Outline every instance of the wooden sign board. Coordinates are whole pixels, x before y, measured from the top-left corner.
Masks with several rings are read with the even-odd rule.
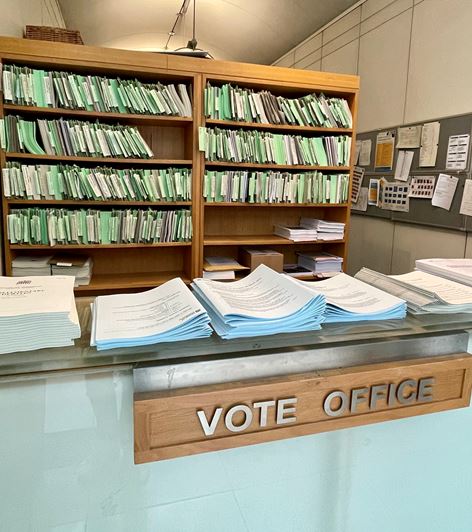
[[[136,393],[134,399],[135,463],[141,463],[248,445],[436,412],[468,406],[470,402],[472,378],[472,356],[465,353],[440,357],[376,364],[249,381],[195,387],[162,392]]]

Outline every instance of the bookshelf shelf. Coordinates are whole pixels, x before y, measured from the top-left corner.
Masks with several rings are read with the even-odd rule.
[[[120,169],[150,170],[177,167],[192,170],[191,201],[153,202],[149,201],[54,199],[1,198],[3,237],[1,247],[6,276],[12,274],[12,259],[27,255],[81,255],[94,259],[91,284],[76,288],[76,295],[92,295],[117,291],[137,291],[151,288],[175,277],[181,277],[186,283],[201,275],[206,249],[215,255],[238,257],[240,247],[248,245],[274,247],[284,254],[285,262],[295,261],[297,248],[311,245],[343,256],[345,266],[350,214],[350,202],[339,204],[245,203],[241,202],[205,203],[203,196],[203,182],[205,170],[269,170],[292,173],[319,171],[325,174],[352,174],[352,166],[286,165],[223,161],[204,161],[204,155],[199,149],[199,127],[214,127],[285,133],[310,137],[345,135],[351,138],[351,162],[354,155],[359,78],[355,76],[257,65],[215,61],[205,62],[186,57],[166,56],[156,62],[156,55],[152,53],[120,50],[0,37],[0,63],[50,71],[74,72],[84,76],[95,75],[116,79],[136,78],[144,83],[185,83],[192,106],[192,117],[185,117],[77,110],[19,105],[0,102],[0,118],[10,115],[18,115],[27,120],[63,118],[137,127],[154,154],[153,159],[55,155],[8,152],[0,152],[0,164],[3,169],[9,161],[25,165],[56,164],[74,164],[84,168],[103,166]],[[53,246],[12,244],[8,242],[8,216],[15,208],[46,208],[153,209],[187,208],[191,212],[193,231],[192,242],[170,242],[151,244],[82,244]],[[266,90],[277,96],[297,98],[316,92],[343,98],[348,102],[353,118],[353,128],[318,127],[208,119],[204,117],[204,91],[208,81],[212,84],[235,83],[257,91]],[[345,223],[345,239],[336,241],[294,242],[272,234],[274,225],[298,225],[301,216],[318,218]],[[41,144],[39,129],[35,135]]]
[[[59,199],[44,200],[20,199],[7,199],[7,203],[10,205],[23,205],[27,206],[31,205],[60,206],[72,205],[77,206],[119,206],[138,207],[142,206],[160,208],[160,207],[175,206],[185,206],[190,207],[193,203],[189,201],[162,202],[113,200],[107,201],[81,200]]]
[[[300,171],[304,170],[332,172],[349,172],[351,167],[339,166],[324,166],[302,165],[284,165],[265,163],[234,162],[226,161],[205,161],[205,166],[223,167],[250,168],[272,169]]]
[[[55,108],[28,106],[24,106],[12,104],[3,104],[5,114],[12,114],[27,115],[34,118],[41,117],[56,119],[61,117],[82,119],[90,121],[98,120],[104,122],[109,121],[118,122],[128,125],[146,125],[169,126],[184,126],[191,125],[194,120],[190,117],[151,115],[142,115],[136,114],[104,112]]]
[[[127,289],[149,289],[164,283],[176,277],[180,277],[188,285],[191,281],[183,271],[165,271],[156,273],[154,272],[138,272],[130,274],[122,274],[118,273],[114,274],[94,274],[89,285],[83,285],[75,288],[75,292],[81,294],[85,294],[89,292],[100,291],[100,292]]]
[[[157,243],[151,244],[140,243],[118,244],[81,244],[59,245],[50,246],[48,245],[38,245],[14,244],[10,244],[9,247],[12,250],[52,250],[50,251],[59,250],[72,250],[81,249],[85,250],[100,249],[122,249],[145,248],[179,247],[188,247],[193,244],[190,242],[161,242]]]
[[[332,204],[320,203],[259,203],[237,202],[205,202],[204,205],[206,207],[266,207],[270,208],[274,207],[285,208],[305,208],[309,207],[330,208],[345,208],[349,205],[345,203]]]
[[[56,162],[75,163],[83,162],[95,164],[120,165],[126,164],[127,166],[134,165],[159,166],[165,165],[168,166],[192,165],[192,159],[151,159],[129,158],[94,157],[84,157],[61,155],[52,155],[46,154],[40,155],[36,154],[24,153],[6,152],[5,155],[6,160],[31,160]]]
[[[205,236],[204,245],[209,246],[256,245],[311,245],[341,243],[345,243],[345,239],[341,240],[333,240],[327,241],[323,240],[315,241],[309,241],[297,242],[274,235],[245,235],[241,236],[219,235],[214,236]]]
[[[342,134],[349,135],[354,131],[350,128],[324,127],[304,126],[285,124],[279,124],[261,123],[237,121],[214,119],[207,118],[204,123],[208,126],[226,128],[228,127],[233,128],[271,130],[283,132],[304,133]]]

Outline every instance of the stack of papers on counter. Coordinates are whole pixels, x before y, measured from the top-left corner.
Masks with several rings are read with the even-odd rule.
[[[326,310],[326,323],[343,322],[350,322],[372,320],[403,319],[406,315],[407,306],[405,301],[367,284],[344,273],[341,273],[327,280],[315,282],[295,281],[306,287],[325,296],[327,305]]]
[[[38,276],[36,277],[0,277],[0,354],[45,348],[60,347],[73,345],[73,339],[80,337],[81,333],[73,291],[75,280],[71,277],[65,277]]]
[[[12,276],[16,277],[35,276],[47,276],[51,275],[51,269],[49,261],[53,256],[37,256],[39,255],[28,256],[20,255],[12,260]]]
[[[225,339],[268,335],[282,333],[319,330],[323,319],[323,313],[325,309],[325,298],[321,294],[317,294],[293,281],[290,277],[281,275],[264,265],[260,265],[244,279],[230,283],[199,279],[195,279],[192,286],[197,296],[207,310],[213,327],[219,336]]]
[[[364,268],[357,273],[355,277],[405,300],[409,311],[415,314],[426,313],[440,313],[444,314],[472,312],[472,288],[434,275],[419,271],[414,271],[406,274],[389,276]]]
[[[317,240],[317,231],[313,229],[308,229],[302,226],[297,226],[291,227],[287,226],[275,225],[274,228],[274,234],[282,237],[288,239],[292,240],[296,242],[311,241]]]
[[[89,257],[62,255],[56,255],[49,261],[51,265],[51,275],[70,275],[75,277],[75,286],[88,285],[91,279],[93,266],[93,260]]]
[[[298,264],[316,273],[341,272],[342,270],[343,258],[338,256],[323,252],[317,252],[319,253],[306,254],[298,253]]]
[[[300,225],[303,227],[311,229],[316,229],[318,233],[318,240],[336,240],[344,238],[344,232],[345,224],[341,222],[331,222],[323,220],[308,218],[301,218]]]
[[[96,346],[98,350],[146,345],[164,342],[181,341],[211,336],[212,331],[208,314],[180,278],[175,278],[154,289],[142,293],[132,294],[120,294],[96,297],[92,310],[92,324],[91,345]]]
[[[416,269],[467,285],[472,287],[472,259],[461,258],[459,259],[453,259],[434,258],[430,259],[426,259],[416,260]]]

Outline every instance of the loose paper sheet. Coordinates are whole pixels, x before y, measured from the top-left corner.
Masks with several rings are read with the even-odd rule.
[[[413,151],[408,151],[400,150],[398,152],[394,178],[400,181],[406,181],[408,180],[412,162],[414,153]]]
[[[368,203],[368,197],[369,189],[366,187],[361,187],[359,193],[358,200],[357,202],[352,204],[351,207],[352,210],[362,211],[363,212],[367,211]]]
[[[365,171],[365,169],[357,166],[355,166],[353,172],[351,192],[351,202],[356,203],[358,200],[359,193],[362,183]]]
[[[472,216],[472,179],[466,179],[461,204],[459,213],[468,216]]]
[[[419,167],[434,167],[436,163],[440,129],[440,121],[428,123],[423,125],[421,138],[420,161]]]
[[[396,148],[416,148],[420,147],[421,141],[422,125],[414,126],[402,127],[397,129],[397,143]]]
[[[470,138],[470,134],[466,134],[462,135],[454,135],[449,137],[446,164],[446,169],[462,170],[466,169],[468,157]]]
[[[394,183],[383,182],[381,190],[381,200],[380,207],[383,209],[402,212],[409,212],[409,198],[408,194],[409,190],[409,185],[405,183],[392,182]]]
[[[359,157],[359,165],[362,166],[369,166],[370,164],[371,156],[372,142],[369,138],[369,140],[365,140],[361,141],[361,145]]]
[[[429,199],[433,197],[434,190],[436,178],[433,176],[417,176],[412,178],[410,185],[409,198],[416,198]]]
[[[455,177],[445,174],[440,174],[435,189],[432,200],[432,205],[442,208],[446,210],[450,210],[450,209],[459,179]]]
[[[356,140],[355,147],[355,151],[354,164],[358,164],[359,157],[361,148],[361,142],[360,140]]]
[[[375,179],[371,178],[369,182],[368,197],[368,205],[378,206],[379,198],[379,179]]]
[[[391,170],[393,166],[394,149],[394,145],[395,139],[393,131],[386,131],[377,134],[376,150],[375,161],[375,168],[383,170]]]

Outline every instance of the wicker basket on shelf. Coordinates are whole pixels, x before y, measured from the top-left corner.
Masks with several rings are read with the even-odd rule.
[[[84,45],[79,31],[47,26],[41,26],[27,25],[25,28],[25,38],[31,39],[60,42],[64,42],[72,44],[77,44]]]

